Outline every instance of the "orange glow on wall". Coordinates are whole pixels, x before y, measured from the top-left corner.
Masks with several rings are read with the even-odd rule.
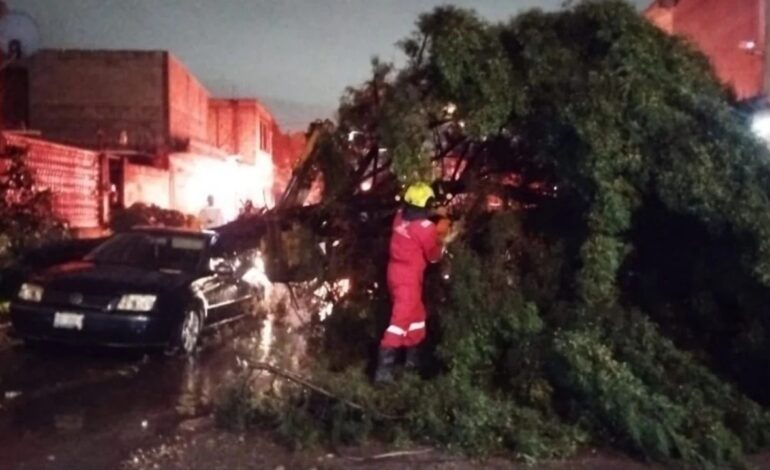
[[[645,12],[645,16],[654,24],[670,34],[676,35],[690,41],[708,57],[719,79],[732,88],[739,99],[747,99],[763,94],[764,82],[766,33],[765,28],[766,4],[765,0],[680,0],[667,2],[654,2]]]
[[[204,207],[208,195],[214,196],[216,206],[221,209],[226,221],[233,220],[246,200],[251,200],[255,207],[271,207],[274,203],[272,194],[273,176],[272,162],[268,154],[259,154],[254,165],[239,162],[235,157],[224,159],[214,158],[197,155],[175,154],[170,157],[170,170],[172,201],[172,207],[188,214],[197,214]]]

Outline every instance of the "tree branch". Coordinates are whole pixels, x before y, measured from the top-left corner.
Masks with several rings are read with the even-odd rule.
[[[255,370],[264,371],[293,382],[315,392],[338,401],[352,408],[382,419],[393,420],[403,419],[403,416],[397,416],[384,413],[371,409],[342,397],[336,395],[300,376],[283,368],[267,363],[261,362],[250,364],[250,369]]]

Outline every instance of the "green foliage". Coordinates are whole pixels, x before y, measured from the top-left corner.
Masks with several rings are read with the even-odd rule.
[[[686,402],[673,401],[656,387],[651,387],[635,374],[627,364],[616,359],[610,347],[605,345],[602,337],[595,331],[574,332],[559,335],[555,342],[555,353],[561,366],[554,374],[561,386],[572,392],[578,401],[578,406],[583,407],[609,429],[610,434],[628,442],[629,446],[637,452],[659,459],[679,458],[703,465],[721,465],[737,463],[743,451],[740,439],[728,429],[718,416],[711,413],[713,408],[688,409]],[[654,343],[661,340],[657,337],[653,337]]]
[[[34,175],[24,161],[25,151],[10,147],[8,154],[0,157],[0,267],[4,267],[14,261],[25,251],[48,243],[66,238],[68,234],[65,225],[54,216],[52,202],[52,195],[50,191],[36,187]]]
[[[351,176],[348,170],[348,166],[345,161],[337,157],[341,154],[339,142],[336,142],[330,135],[324,135],[321,140],[317,145],[317,151],[319,158],[319,166],[324,176],[324,195],[327,200],[333,200],[341,195],[351,187]]]
[[[709,429],[717,431],[723,436],[733,433],[732,440],[739,439],[744,450],[756,453],[770,442],[770,416],[756,403],[748,399],[732,386],[721,380],[689,354],[679,349],[668,339],[662,336],[656,326],[636,311],[623,316],[609,327],[610,335],[619,337],[614,343],[616,356],[624,361],[643,382],[666,396],[686,409],[689,428],[699,432]],[[707,454],[715,451],[714,459],[718,458],[720,449],[714,445],[700,450]],[[634,335],[623,335],[622,331],[633,331]],[[726,441],[716,438],[717,443]],[[723,457],[729,452],[723,452]]]
[[[374,388],[360,369],[350,368],[343,372],[332,374],[318,369],[313,379],[328,390],[333,390],[340,399],[334,399],[291,385],[282,389],[280,398],[269,392],[258,395],[245,393],[243,379],[227,385],[217,407],[219,423],[230,429],[239,430],[254,428],[272,431],[284,442],[295,449],[323,444],[340,445],[358,444],[372,437],[393,442],[430,442],[473,455],[486,455],[503,451],[514,452],[522,458],[533,459],[562,457],[572,454],[586,439],[586,435],[578,429],[560,422],[555,416],[493,396],[485,390],[447,376],[427,383],[412,375],[404,376],[400,382],[387,388]]]
[[[586,1],[556,13],[528,12],[503,25],[490,25],[471,12],[445,6],[419,18],[416,32],[401,43],[409,62],[399,71],[375,62],[375,78],[360,89],[349,89],[340,111],[341,129],[363,129],[390,153],[396,174],[404,180],[429,175],[439,145],[435,129],[448,119],[454,120],[476,162],[464,190],[482,199],[502,187],[500,173],[558,187],[558,196],[534,206],[523,199],[515,201],[530,210],[492,216],[473,213],[471,232],[450,253],[451,280],[442,284],[429,274],[426,284],[431,326],[431,369],[425,382],[410,375],[385,391],[369,387],[359,362],[376,341],[387,316],[383,279],[369,270],[356,271],[354,290],[324,326],[318,355],[331,358],[314,369],[314,377],[342,399],[332,400],[297,390],[271,408],[271,422],[285,437],[345,439],[349,436],[426,440],[473,454],[508,452],[535,458],[565,455],[587,441],[608,442],[642,457],[717,468],[740,465],[744,453],[765,449],[770,439],[767,410],[744,395],[751,382],[769,384],[770,324],[764,316],[770,293],[770,153],[750,135],[729,94],[712,75],[707,60],[687,44],[654,28],[624,1]],[[387,241],[380,239],[359,253],[386,253]],[[458,115],[446,118],[445,105],[456,103]],[[363,405],[364,411],[344,405],[349,399]],[[344,338],[344,355],[333,352]],[[384,273],[383,255],[374,264]],[[752,395],[767,400],[764,388]],[[760,376],[745,379],[746,369]]]
[[[430,117],[426,109],[415,109],[415,103],[419,103],[420,90],[410,84],[397,88],[390,100],[383,106],[382,115],[383,119],[378,129],[381,135],[381,143],[388,148],[394,162],[394,168],[402,180],[423,180],[429,175],[430,167],[428,163],[430,155],[430,150],[424,143],[430,139],[429,125]]]
[[[436,94],[436,99],[454,102],[465,115],[469,131],[475,135],[481,136],[495,132],[504,125],[510,112],[513,96],[513,83],[504,50],[495,29],[478,18],[474,13],[449,6],[438,8],[430,14],[422,15],[417,23],[419,36],[428,44],[423,52],[427,58],[424,65],[420,63],[420,56],[410,55],[413,65],[420,70],[414,72],[419,75],[425,74],[431,84],[430,92]]]
[[[307,391],[292,384],[282,389],[280,397],[273,390],[254,395],[249,376],[243,375],[235,378],[222,388],[216,402],[216,417],[219,425],[237,432],[252,429],[262,429],[274,432],[279,439],[289,446],[296,449],[315,446],[323,442],[337,445],[359,442],[371,432],[371,420],[365,415],[339,402],[324,396],[307,393]]]
[[[412,393],[418,392],[408,402],[419,404],[408,415],[405,425],[413,439],[427,439],[475,455],[486,455],[507,451],[526,459],[539,459],[561,457],[574,453],[578,446],[586,440],[585,434],[578,429],[562,423],[552,415],[517,403],[502,394],[498,396],[485,387],[474,386],[465,378],[445,376],[414,389]],[[402,390],[411,390],[405,386],[400,386]]]
[[[431,176],[430,158],[432,154],[431,128],[449,102],[454,103],[463,114],[468,132],[478,137],[496,132],[505,124],[514,100],[514,87],[503,47],[498,38],[497,29],[482,21],[475,13],[448,6],[438,8],[431,14],[422,15],[417,24],[417,32],[400,44],[409,59],[410,67],[400,72],[394,80],[380,85],[380,89],[387,90],[375,106],[353,106],[345,100],[339,116],[343,118],[350,116],[349,109],[359,110],[357,117],[361,115],[361,108],[370,109],[370,124],[374,123],[383,147],[388,148],[393,160],[393,169],[403,179],[424,179]],[[357,120],[342,123],[343,127],[368,128]],[[388,74],[378,74],[380,64],[375,63],[375,78],[385,81]],[[347,96],[372,99],[362,91],[357,93],[350,91]]]
[[[261,415],[270,415],[270,413],[260,413],[261,403],[254,394],[247,377],[243,376],[238,376],[229,381],[226,387],[221,390],[216,402],[216,418],[219,425],[226,428],[237,431],[242,431],[253,426],[257,420]]]
[[[482,258],[465,247],[460,246],[453,253],[453,274],[448,299],[440,309],[442,324],[442,341],[438,355],[450,368],[453,375],[468,375],[497,361],[501,353],[519,343],[525,338],[540,333],[544,326],[535,304],[524,300],[519,287],[520,280],[515,270],[507,269],[507,265],[516,261],[508,250],[507,243],[496,230],[492,230],[497,237],[490,237],[487,249],[491,250]]]

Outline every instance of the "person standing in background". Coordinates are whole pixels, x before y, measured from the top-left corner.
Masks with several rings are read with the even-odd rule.
[[[200,211],[199,217],[201,228],[206,229],[222,226],[224,223],[224,218],[221,209],[215,206],[214,196],[210,195],[207,198],[207,206]]]

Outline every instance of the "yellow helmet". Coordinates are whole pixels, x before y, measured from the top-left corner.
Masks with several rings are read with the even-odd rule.
[[[435,197],[434,191],[432,189],[427,183],[421,182],[410,185],[407,189],[404,198],[405,202],[411,205],[423,208],[425,208],[429,200]]]

